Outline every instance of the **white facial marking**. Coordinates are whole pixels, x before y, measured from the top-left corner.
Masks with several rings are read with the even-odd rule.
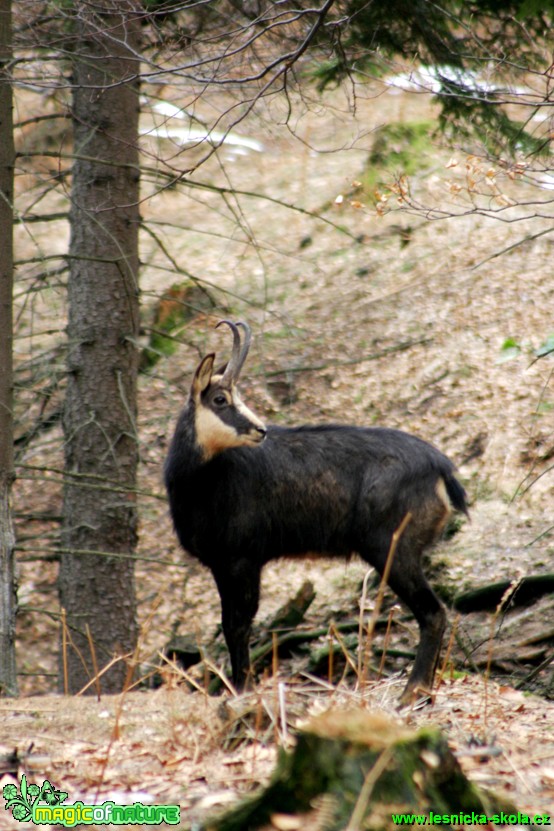
[[[240,413],[250,421],[253,426],[265,430],[265,425],[262,420],[245,405],[240,396],[237,390],[233,386],[232,395],[234,405],[239,413]]]

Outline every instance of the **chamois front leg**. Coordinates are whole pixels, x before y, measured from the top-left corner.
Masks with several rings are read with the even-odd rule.
[[[259,601],[261,572],[255,565],[246,560],[233,561],[230,556],[229,568],[213,571],[221,598],[223,632],[230,655],[232,671],[232,680],[237,691],[243,690],[250,674],[249,643],[252,623],[258,608]]]

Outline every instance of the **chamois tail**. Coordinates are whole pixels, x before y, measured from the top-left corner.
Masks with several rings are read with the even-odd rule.
[[[447,493],[453,509],[463,513],[467,516],[469,516],[465,490],[455,475],[451,474],[444,475],[444,480]]]

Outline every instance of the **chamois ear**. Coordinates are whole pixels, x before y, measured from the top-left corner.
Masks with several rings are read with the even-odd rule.
[[[213,372],[213,368],[215,356],[214,352],[205,356],[197,368],[193,379],[191,391],[193,398],[198,399],[200,396],[206,389],[210,383]]]

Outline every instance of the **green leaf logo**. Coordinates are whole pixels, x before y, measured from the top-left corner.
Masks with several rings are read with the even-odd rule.
[[[56,790],[48,780],[43,781],[42,788],[35,784],[28,784],[26,776],[21,776],[20,790],[13,784],[8,784],[3,787],[2,794],[5,799],[5,810],[11,810],[14,819],[24,822],[32,819],[32,808],[35,802],[43,801],[50,805],[55,805],[60,804],[66,800],[68,796],[67,792]]]

